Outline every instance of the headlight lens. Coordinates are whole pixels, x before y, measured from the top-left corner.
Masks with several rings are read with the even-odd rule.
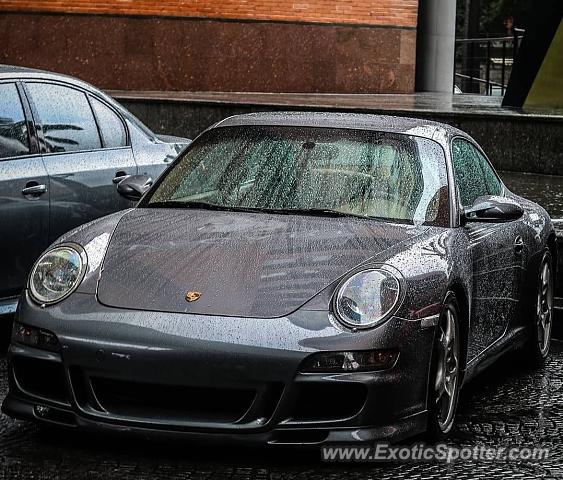
[[[373,327],[385,321],[396,305],[400,297],[400,282],[397,276],[387,269],[381,268],[374,268],[357,273],[346,280],[339,289],[335,298],[335,310],[339,320],[347,326],[360,329]]]
[[[29,284],[31,294],[33,299],[40,304],[50,304],[55,303],[63,299],[72,293],[81,282],[86,268],[86,256],[84,251],[74,246],[65,245],[56,247],[45,253],[36,263],[31,273]]]

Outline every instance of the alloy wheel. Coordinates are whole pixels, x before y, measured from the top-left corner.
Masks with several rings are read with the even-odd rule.
[[[544,259],[541,269],[540,278],[540,284],[538,290],[538,295],[536,309],[537,336],[539,349],[542,356],[546,356],[549,350],[550,345],[552,325],[553,297],[553,279],[549,260]]]
[[[438,329],[438,343],[437,348],[438,358],[437,369],[434,387],[435,391],[436,410],[438,425],[440,429],[443,433],[447,433],[453,427],[459,384],[459,344],[457,320],[457,313],[451,305],[447,305],[441,317]]]

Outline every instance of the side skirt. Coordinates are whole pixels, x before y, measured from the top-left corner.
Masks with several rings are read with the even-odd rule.
[[[470,361],[466,368],[464,378],[464,384],[473,379],[501,357],[509,352],[514,351],[524,346],[527,340],[527,327],[521,326],[502,336],[484,351]]]

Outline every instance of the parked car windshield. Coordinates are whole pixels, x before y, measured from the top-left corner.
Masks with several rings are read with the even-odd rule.
[[[415,136],[358,130],[325,128],[269,126],[213,128],[195,141],[185,154],[165,175],[140,206],[152,207],[236,209],[265,212],[307,214],[326,214],[374,217],[391,221],[440,225],[447,225],[449,220],[448,190],[444,153],[440,145],[433,141]]]

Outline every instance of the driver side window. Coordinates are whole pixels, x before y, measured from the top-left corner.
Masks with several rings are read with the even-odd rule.
[[[465,207],[470,207],[478,197],[485,195],[500,195],[502,190],[501,184],[487,160],[476,147],[466,140],[458,138],[452,142],[452,160],[455,179],[459,192],[461,204]]]

